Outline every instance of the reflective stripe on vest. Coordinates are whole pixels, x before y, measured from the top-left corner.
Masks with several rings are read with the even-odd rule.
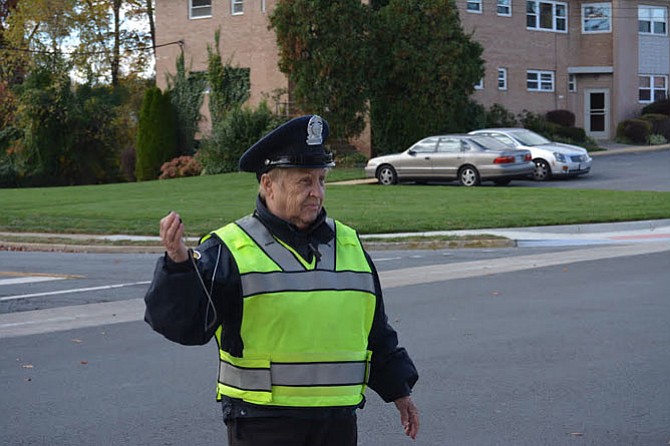
[[[298,281],[295,274],[281,272],[271,273],[250,273],[241,277],[244,298],[258,294],[286,291],[344,290],[356,290],[374,293],[374,281],[370,273],[348,271],[340,272],[315,270],[308,274],[302,273]]]
[[[247,216],[235,222],[266,252],[266,254],[276,262],[283,271],[302,271],[305,269],[299,260],[287,249],[278,242],[259,220],[251,216]],[[334,240],[327,244],[319,244],[317,248],[322,257],[318,264],[320,269],[330,270],[334,269],[335,257]],[[325,222],[330,226],[332,230],[335,230],[335,222],[328,217]]]
[[[228,246],[240,272],[244,307],[240,332],[244,346],[243,357],[234,357],[220,348],[218,396],[227,396],[258,404],[300,407],[333,406],[353,406],[359,404],[365,391],[371,354],[366,347],[376,304],[374,278],[355,231],[328,218],[328,223],[337,235],[330,243],[317,246],[322,258],[318,262],[310,264],[275,239],[258,219],[247,217],[214,232]],[[221,347],[222,326],[218,328],[216,338]]]
[[[271,386],[323,386],[346,385],[361,385],[365,383],[367,361],[349,362],[315,363],[272,363],[270,369],[264,368],[240,368],[221,360],[220,364],[219,377],[221,382],[241,390],[258,391],[271,391]]]

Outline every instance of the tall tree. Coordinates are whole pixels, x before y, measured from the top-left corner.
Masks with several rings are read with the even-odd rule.
[[[169,92],[163,93],[156,87],[152,87],[146,90],[139,118],[139,128],[136,147],[136,166],[135,173],[138,181],[158,179],[161,165],[176,156],[175,120],[174,111],[169,96]]]
[[[89,80],[117,85],[123,73],[141,73],[147,70],[153,57],[153,39],[146,27],[142,25],[149,13],[153,16],[153,8],[149,0],[33,0],[19,2],[3,24],[2,37],[9,48],[1,53],[4,62],[12,66],[23,66],[36,54],[57,53],[63,56]]]
[[[275,31],[280,52],[279,68],[287,74],[292,88],[289,93],[301,111],[322,114],[331,124],[334,138],[342,140],[360,134],[364,127],[367,104],[366,67],[370,60],[368,39],[369,9],[358,0],[279,0],[270,18],[271,26]]]
[[[426,135],[441,132],[463,131],[467,126],[468,114],[463,112],[471,108],[470,96],[477,81],[483,77],[484,69],[481,45],[463,31],[454,0],[391,0],[388,5],[381,8],[376,15],[373,40],[375,59],[374,70],[371,74],[371,115],[373,146],[385,152],[398,151]]]

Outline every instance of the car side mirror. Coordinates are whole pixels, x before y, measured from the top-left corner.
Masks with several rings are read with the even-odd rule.
[[[408,149],[408,154],[413,156],[417,153],[412,149],[410,149],[409,151]]]

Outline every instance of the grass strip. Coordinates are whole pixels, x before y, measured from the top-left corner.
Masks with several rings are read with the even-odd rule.
[[[406,185],[387,187],[371,184],[331,187],[327,189],[326,208],[330,215],[358,229],[362,234],[574,224],[670,218],[670,192],[593,190],[546,188],[536,188],[513,183],[507,187],[484,186],[475,188],[466,188],[455,185]],[[158,235],[158,221],[170,210],[178,211],[184,220],[188,236],[199,236],[251,212],[254,207],[258,185],[253,175],[242,173],[229,174],[156,181],[88,186],[16,189],[0,189],[0,231],[104,234]],[[328,181],[338,181],[362,177],[360,169],[335,169]]]

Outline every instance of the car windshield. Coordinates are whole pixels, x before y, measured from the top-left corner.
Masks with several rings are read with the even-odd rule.
[[[481,148],[491,150],[506,150],[511,147],[490,136],[474,135],[468,138]]]
[[[540,135],[531,131],[525,130],[510,132],[510,135],[522,144],[528,146],[535,146],[540,145],[547,144],[551,143],[551,141]]]

